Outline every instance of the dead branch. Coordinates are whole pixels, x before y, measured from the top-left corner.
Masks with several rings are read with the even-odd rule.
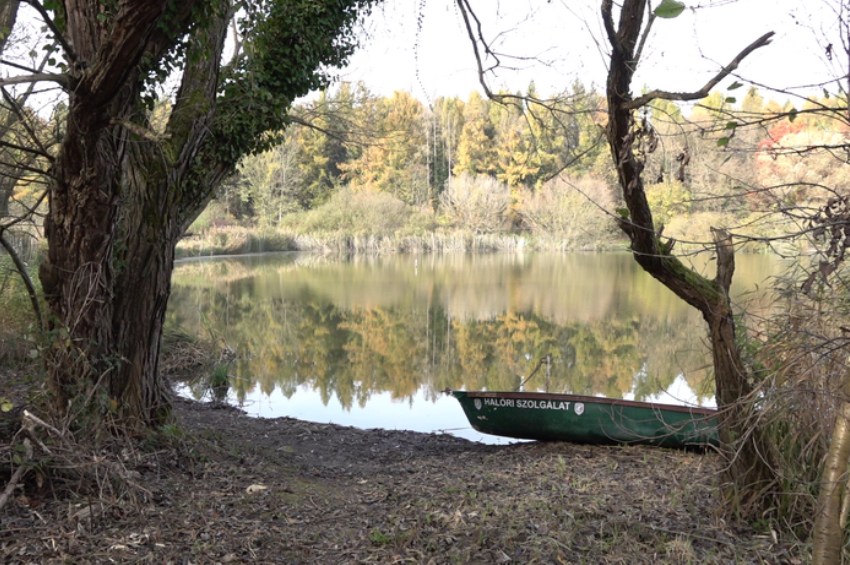
[[[30,426],[34,424],[42,427],[50,432],[60,439],[66,439],[64,434],[59,430],[55,427],[41,419],[36,416],[27,410],[24,410],[23,415],[23,419],[30,422]]]
[[[711,229],[714,239],[717,256],[717,274],[715,280],[724,290],[728,294],[731,284],[735,268],[734,247],[731,234],[726,229],[717,229],[713,227]]]

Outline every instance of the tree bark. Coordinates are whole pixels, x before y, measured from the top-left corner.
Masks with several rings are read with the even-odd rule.
[[[178,124],[172,128],[170,141],[137,135],[149,127],[141,101],[140,58],[159,48],[156,31],[166,1],[139,0],[124,3],[109,30],[92,25],[98,18],[81,16],[100,9],[97,0],[74,3],[79,11],[72,15],[69,5],[68,34],[82,70],[69,97],[67,131],[56,162],[44,230],[49,242],[47,258],[40,267],[40,276],[51,315],[50,328],[56,341],[47,353],[48,371],[60,412],[68,409],[69,403],[91,396],[80,394],[97,386],[103,393],[94,395],[100,410],[111,410],[130,428],[162,423],[170,409],[158,367],[159,349],[173,266],[174,249],[184,227],[182,220],[207,203],[203,196],[184,197],[182,189],[209,130],[208,123],[212,119],[223,37],[204,37],[204,56],[194,57],[184,73],[184,86],[174,106]],[[231,12],[224,9],[204,32],[216,35]],[[201,50],[199,40],[189,49]]]
[[[671,254],[673,241],[663,242],[655,227],[651,211],[646,198],[642,176],[643,163],[634,150],[637,135],[632,105],[631,82],[637,62],[634,55],[646,9],[646,0],[625,0],[620,11],[619,26],[614,27],[612,0],[602,0],[603,21],[612,49],[607,85],[608,116],[607,137],[629,216],[620,220],[620,227],[630,238],[633,255],[642,268],[689,304],[700,311],[708,326],[715,377],[717,401],[720,413],[719,428],[730,484],[743,505],[755,502],[760,494],[774,484],[773,473],[757,429],[749,397],[752,391],[736,340],[733,313],[728,293],[734,271],[734,250],[730,235],[722,230],[714,230],[718,269],[716,279],[707,279],[684,265]]]

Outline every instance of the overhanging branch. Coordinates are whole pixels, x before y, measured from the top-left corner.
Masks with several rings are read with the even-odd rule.
[[[747,56],[757,49],[769,45],[775,32],[768,32],[741,51],[733,60],[699,90],[694,92],[671,92],[655,90],[632,100],[624,104],[624,108],[634,110],[640,108],[656,99],[679,101],[699,100],[708,96],[712,88],[734,71]]]
[[[473,49],[476,61],[479,82],[484,90],[487,97],[492,99],[494,95],[490,90],[484,77],[485,72],[478,46],[478,39],[480,38],[485,50],[488,54],[492,54],[481,36],[479,22],[479,33],[477,39],[472,27],[470,20],[470,16],[475,17],[468,5],[467,0],[455,0],[461,12],[468,35],[472,44]]]

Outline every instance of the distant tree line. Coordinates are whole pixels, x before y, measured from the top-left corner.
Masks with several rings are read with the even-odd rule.
[[[598,92],[577,82],[559,96],[540,100],[533,84],[501,105],[472,92],[466,100],[440,97],[427,106],[406,92],[396,92],[390,97],[375,96],[364,84],[345,83],[299,106],[278,146],[243,159],[236,175],[219,190],[218,202],[196,228],[203,229],[211,224],[234,223],[258,227],[283,227],[306,231],[382,231],[383,223],[338,219],[352,199],[377,199],[366,207],[391,208],[391,214],[417,218],[413,232],[447,227],[477,233],[523,231],[563,238],[580,247],[619,237],[606,213],[615,215],[621,205],[604,137],[606,101]],[[659,99],[637,116],[647,131],[647,196],[665,233],[685,241],[709,241],[709,226],[749,223],[755,236],[778,234],[785,220],[771,215],[782,206],[805,204],[812,196],[811,183],[839,186],[847,169],[825,149],[802,153],[791,148],[825,146],[846,132],[835,130],[836,122],[808,108],[843,104],[836,96],[810,99],[798,112],[790,103],[764,99],[754,87],[742,94],[715,91],[686,113],[677,104]],[[311,214],[324,207],[336,210]]]

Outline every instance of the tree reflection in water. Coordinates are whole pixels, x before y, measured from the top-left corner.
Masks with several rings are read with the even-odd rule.
[[[316,390],[325,406],[335,397],[344,409],[365,408],[377,393],[398,400],[433,399],[445,388],[513,390],[546,353],[553,357],[549,390],[616,398],[657,399],[674,404],[677,400],[662,393],[672,386],[678,391],[686,383],[697,395],[679,400],[711,404],[713,393],[700,321],[696,314],[662,286],[641,272],[627,254],[517,254],[371,257],[337,261],[306,255],[282,254],[179,263],[175,271],[168,323],[199,334],[209,330],[224,338],[240,357],[231,368],[235,398],[241,402],[258,390],[269,396],[276,389],[287,399]],[[776,272],[780,264],[766,256],[740,256],[736,281],[739,294]],[[524,388],[544,390],[547,378],[542,370]]]

